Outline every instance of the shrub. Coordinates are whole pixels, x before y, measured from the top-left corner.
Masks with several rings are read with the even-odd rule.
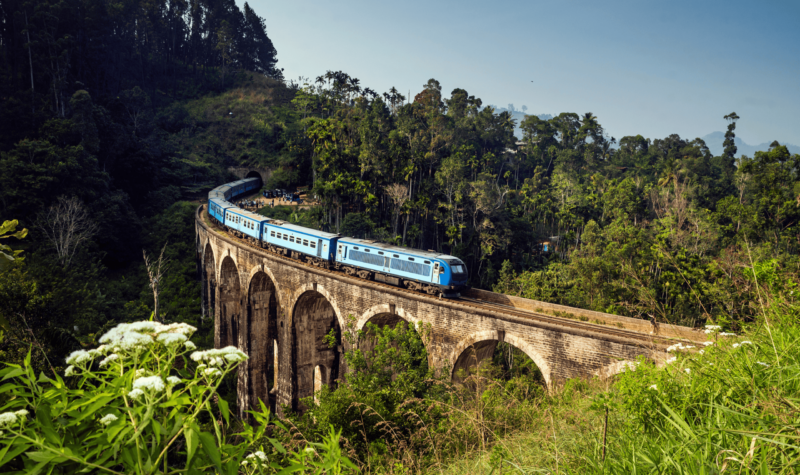
[[[24,365],[8,365],[0,374],[5,383],[0,389],[2,407],[0,417],[0,467],[6,472],[33,474],[40,473],[172,473],[271,473],[282,470],[340,473],[356,469],[338,448],[339,434],[331,430],[322,439],[322,443],[309,445],[297,453],[288,451],[277,441],[264,435],[271,418],[263,405],[261,411],[251,413],[258,425],[254,427],[236,421],[225,401],[216,395],[221,380],[248,357],[234,346],[197,352],[189,338],[196,329],[184,323],[164,324],[146,321],[119,325],[100,338],[101,346],[95,349],[74,351],[67,359],[66,379],[57,374],[52,379],[43,373],[36,376],[30,365],[30,351]]]

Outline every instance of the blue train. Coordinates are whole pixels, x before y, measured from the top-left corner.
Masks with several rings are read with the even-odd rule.
[[[234,235],[254,245],[278,254],[325,268],[339,270],[349,275],[450,298],[460,296],[460,291],[467,288],[468,274],[465,264],[454,256],[390,245],[369,240],[344,237],[340,235],[315,230],[262,216],[239,208],[231,203],[234,199],[246,193],[251,194],[260,188],[261,183],[259,178],[248,178],[220,186],[209,192],[208,214],[218,224]]]

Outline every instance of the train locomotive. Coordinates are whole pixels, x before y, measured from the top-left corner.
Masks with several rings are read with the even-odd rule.
[[[261,187],[260,178],[247,178],[219,186],[209,192],[208,213],[212,220],[234,235],[253,245],[290,258],[364,279],[376,281],[448,298],[459,297],[461,291],[467,289],[468,274],[465,264],[454,256],[391,245],[370,240],[346,237],[336,234],[312,229],[259,215],[235,206],[231,201],[244,194],[252,194]]]

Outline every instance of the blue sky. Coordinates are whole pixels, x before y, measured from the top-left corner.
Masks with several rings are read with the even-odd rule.
[[[252,0],[249,5],[266,20],[268,33],[278,52],[279,64],[288,80],[303,76],[313,78],[329,70],[341,70],[360,79],[362,84],[382,93],[393,87],[413,97],[431,77],[440,81],[447,96],[457,86],[482,99],[485,104],[528,106],[528,113],[593,112],[609,133],[617,138],[638,134],[657,139],[675,133],[690,139],[725,129],[724,115],[734,111],[741,117],[736,134],[750,145],[774,140],[800,145],[800,33],[800,1],[595,1],[535,1],[411,0],[400,2],[353,0]]]

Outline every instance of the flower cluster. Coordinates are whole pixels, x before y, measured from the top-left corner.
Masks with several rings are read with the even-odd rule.
[[[668,352],[673,352],[679,350],[688,350],[696,347],[692,345],[689,345],[685,346],[680,342],[670,346],[665,350]]]
[[[0,428],[14,425],[25,420],[28,414],[28,411],[23,409],[15,412],[7,412],[0,414]]]
[[[196,331],[196,327],[183,323],[173,323],[167,325],[152,321],[143,321],[131,323],[124,323],[116,326],[101,337],[99,341],[110,350],[117,352],[135,352],[147,348],[157,341],[167,347],[176,346],[187,341],[190,336]]]
[[[267,455],[262,451],[256,451],[255,453],[249,454],[241,464],[246,465],[252,463],[257,463],[258,460],[262,463],[267,463],[268,459]]]
[[[718,332],[722,329],[722,327],[718,325],[705,325],[705,328],[704,333],[707,334]]]
[[[218,367],[224,366],[225,362],[232,363],[237,363],[247,359],[247,355],[233,346],[229,346],[219,349],[213,349],[202,351],[196,351],[190,355],[191,359],[197,362],[204,362],[207,366]]]
[[[752,345],[754,344],[750,341],[745,340],[738,343],[734,343],[732,346],[732,348],[738,348],[739,346],[748,345]]]
[[[104,425],[109,425],[119,419],[118,418],[118,417],[113,414],[108,414],[101,418],[99,422]]]

